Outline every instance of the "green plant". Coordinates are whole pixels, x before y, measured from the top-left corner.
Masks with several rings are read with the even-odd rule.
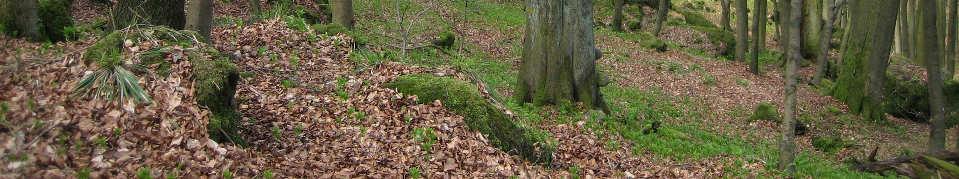
[[[316,24],[312,26],[313,29],[315,33],[331,36],[341,34],[346,34],[350,31],[347,28],[341,25],[334,23],[330,24]]]
[[[271,128],[271,134],[275,141],[280,141],[280,138],[282,134],[281,132],[282,132],[279,126],[275,125]]]
[[[81,96],[92,96],[95,98],[119,99],[120,101],[124,101],[130,98],[138,102],[147,103],[151,101],[149,96],[145,90],[139,84],[138,77],[131,72],[126,70],[122,65],[118,49],[114,49],[103,55],[98,62],[100,69],[90,74],[83,76],[73,89],[73,94]]]
[[[763,102],[763,103],[758,104],[752,116],[750,116],[749,121],[767,120],[768,121],[779,122],[781,119],[781,117],[776,106],[771,103],[767,102]]]
[[[290,66],[294,68],[298,67],[300,64],[300,59],[298,55],[294,54],[289,58],[289,60]]]
[[[418,179],[422,178],[420,169],[417,167],[412,167],[408,169],[408,175],[410,179]]]
[[[418,127],[413,129],[413,137],[414,141],[419,142],[422,150],[423,150],[429,154],[432,150],[432,146],[436,143],[437,137],[434,133],[432,128],[424,127]]]
[[[842,149],[852,146],[850,143],[837,136],[831,135],[829,136],[816,136],[812,138],[812,145],[818,150],[828,153],[833,153],[837,152]]]
[[[138,179],[152,179],[152,172],[150,168],[148,167],[141,167],[138,171],[136,177]]]
[[[273,174],[272,170],[266,169],[268,170],[263,171],[262,178],[265,179],[272,179],[274,178],[274,174]]]
[[[99,148],[106,149],[108,144],[106,138],[98,136],[94,139],[94,143],[98,149]]]
[[[750,85],[750,81],[746,80],[747,79],[739,78],[741,79],[737,79],[737,81],[736,81],[739,86],[744,87],[748,87]]]
[[[717,81],[716,77],[711,75],[712,74],[704,73],[702,82],[704,85],[711,86],[715,86],[717,82]]]
[[[347,85],[348,81],[347,78],[343,77],[338,77],[336,82],[337,86],[336,95],[339,97],[343,100],[348,100],[349,98],[349,94],[347,91]]]
[[[40,20],[40,31],[47,40],[55,42],[59,41],[68,40],[67,35],[64,31],[65,28],[73,26],[73,22],[70,7],[73,1],[71,0],[39,0],[39,6],[38,13]],[[73,36],[77,34],[69,34]]]
[[[285,89],[289,89],[297,87],[297,85],[293,80],[289,79],[285,79],[281,81],[281,86]]]
[[[222,174],[222,178],[225,179],[233,179],[233,173],[228,169],[230,168],[227,168],[223,170]]]
[[[304,126],[301,124],[297,124],[294,129],[294,135],[296,136],[300,136],[302,134]]]
[[[568,173],[570,174],[570,178],[573,179],[580,179],[581,177],[581,170],[579,166],[574,165],[568,168]]]
[[[301,32],[306,32],[308,29],[308,25],[305,19],[295,16],[286,16],[285,18],[284,16],[284,21],[287,27],[294,30]]]
[[[88,168],[81,168],[81,169],[77,171],[76,176],[79,179],[89,179],[91,176],[91,170]]]

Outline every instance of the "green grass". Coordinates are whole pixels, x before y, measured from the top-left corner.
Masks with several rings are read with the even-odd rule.
[[[506,4],[501,4],[485,1],[469,1],[468,5],[465,1],[456,1],[455,8],[461,13],[465,13],[466,20],[475,21],[479,21],[496,27],[500,30],[504,30],[504,31],[516,28],[520,28],[524,26],[526,22],[526,15],[523,11],[524,4],[516,2],[505,2]]]

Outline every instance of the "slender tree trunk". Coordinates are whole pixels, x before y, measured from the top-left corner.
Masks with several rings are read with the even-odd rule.
[[[777,5],[780,12],[778,18],[780,22],[778,24],[780,28],[779,39],[778,43],[779,43],[781,50],[783,54],[788,54],[789,48],[788,49],[789,37],[789,30],[788,26],[790,18],[790,12],[791,0],[780,0]]]
[[[669,11],[669,7],[670,1],[668,0],[659,0],[658,4],[659,8],[657,12],[656,26],[654,31],[654,35],[659,36],[662,31],[665,20],[666,22],[667,15]]]
[[[815,75],[813,80],[813,84],[819,84],[826,74],[830,67],[828,60],[829,53],[831,48],[830,43],[833,36],[833,26],[836,19],[836,13],[839,9],[838,8],[846,1],[844,0],[828,0],[824,0],[828,7],[825,11],[827,20],[825,20],[821,34],[822,36],[820,39],[820,49],[819,54],[817,57],[817,71]]]
[[[803,46],[803,56],[812,59],[816,59],[819,49],[822,25],[823,18],[822,14],[823,8],[822,2],[827,0],[804,0],[803,21],[801,25],[802,39],[801,43]]]
[[[957,33],[959,33],[959,4],[957,4],[957,0],[948,0],[948,10],[949,12],[947,24],[948,24],[947,35],[947,46],[945,51],[946,53],[946,57],[944,61],[945,68],[944,69],[944,80],[952,80],[955,75],[956,57],[957,43],[959,43],[959,40],[957,40]]]
[[[333,0],[333,22],[341,25],[349,29],[352,29],[354,24],[354,19],[352,0]]]
[[[214,4],[213,0],[191,0],[189,8],[186,26],[186,29],[196,31],[203,37],[206,42],[211,42],[211,34],[214,11]]]
[[[611,26],[613,30],[618,31],[622,31],[624,30],[623,25],[623,21],[624,17],[623,12],[625,4],[625,0],[612,0],[614,9],[613,20]]]
[[[183,29],[185,25],[185,15],[184,10],[185,0],[119,0],[114,7],[112,17],[113,22],[112,27],[115,29],[121,29],[134,24],[148,24],[162,26],[167,26],[174,29]]]
[[[844,42],[838,79],[832,95],[847,105],[852,112],[861,114],[863,118],[875,121],[880,121],[885,117],[882,105],[883,101],[882,97],[885,78],[885,73],[892,44],[895,27],[895,20],[898,14],[897,8],[900,0],[855,0],[849,5],[851,18]]]
[[[258,20],[259,19],[261,15],[260,0],[249,0],[247,5],[251,6],[248,8],[249,12],[249,20],[250,22],[254,22]]]
[[[737,24],[736,31],[736,60],[739,61],[746,62],[746,51],[749,46],[748,41],[748,28],[747,0],[736,0],[736,13],[737,11],[736,20]]]
[[[930,104],[930,108],[932,113],[932,118],[930,121],[930,130],[928,152],[937,152],[945,149],[945,124],[944,115],[945,111],[944,104],[944,95],[942,89],[943,83],[940,73],[940,62],[941,56],[940,47],[942,47],[942,43],[939,37],[937,22],[938,11],[936,10],[938,3],[934,0],[919,0],[919,7],[922,9],[928,9],[919,14],[919,28],[918,34],[922,37],[918,38],[917,48],[921,50],[918,53],[918,57],[925,60],[926,64],[928,79],[928,88]]]
[[[759,67],[759,57],[761,53],[765,47],[766,31],[766,15],[767,11],[766,6],[766,0],[758,0],[754,2],[755,4],[753,30],[753,47],[750,66],[750,71],[754,74],[758,75],[760,70]]]
[[[567,102],[580,102],[592,108],[602,109],[608,113],[608,109],[599,90],[599,76],[596,71],[595,61],[599,58],[601,53],[596,49],[593,28],[593,7],[592,0],[569,0],[565,2],[553,0],[527,0],[527,18],[526,35],[524,41],[523,57],[519,75],[519,88],[516,96],[520,101],[538,104],[555,104]]]
[[[790,48],[787,60],[785,76],[785,105],[783,122],[781,123],[782,137],[780,143],[780,158],[779,169],[785,171],[788,176],[792,176],[796,171],[794,162],[796,150],[795,133],[796,102],[797,80],[798,67],[799,63],[803,58],[800,51],[802,47],[800,43],[801,39],[800,26],[802,16],[803,0],[791,0],[791,4],[790,19],[787,27],[789,32],[788,48]]]
[[[724,30],[729,31],[727,30],[732,30],[730,23],[730,9],[731,11],[730,5],[730,1],[732,0],[720,0],[722,8],[721,15],[720,23],[723,29]]]
[[[903,56],[907,58],[912,58],[912,37],[912,32],[909,24],[910,22],[908,17],[912,17],[909,12],[909,0],[900,0],[900,6],[899,15],[897,28],[897,48],[898,46],[897,52]]]

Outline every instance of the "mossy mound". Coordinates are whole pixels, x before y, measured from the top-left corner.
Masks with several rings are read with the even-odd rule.
[[[403,75],[387,86],[406,94],[417,95],[419,103],[427,103],[437,100],[442,101],[444,106],[453,112],[464,117],[469,128],[480,132],[489,139],[493,145],[509,153],[519,155],[530,161],[542,163],[550,163],[552,159],[552,154],[556,150],[555,143],[545,132],[516,123],[496,107],[483,98],[475,86],[467,82],[453,79],[448,77],[439,77],[429,74]]]
[[[853,145],[848,142],[837,136],[831,135],[829,136],[816,136],[812,138],[812,144],[816,149],[826,153],[834,153],[844,148],[850,147]]]
[[[781,121],[781,117],[776,106],[770,103],[766,102],[762,103],[760,103],[756,108],[751,116],[750,115],[749,121],[756,121],[763,120],[767,121],[778,122],[777,123]]]
[[[692,26],[700,27],[713,28],[718,28],[717,26],[710,21],[703,15],[694,11],[690,10],[678,10],[677,12],[681,14],[684,18],[686,24],[688,24]]]
[[[449,49],[454,45],[456,38],[455,34],[453,32],[449,31],[444,31],[444,32],[440,34],[438,38],[433,41],[432,42],[433,45],[439,48],[445,49]]]
[[[720,47],[718,53],[719,54],[725,56],[733,55],[732,54],[735,50],[736,43],[734,34],[731,32],[712,27],[702,27],[694,26],[693,29],[702,32],[706,33],[711,43],[715,45]]]
[[[157,40],[161,46],[146,50],[138,55],[139,59],[133,66],[146,67],[150,69],[141,69],[140,74],[145,73],[149,70],[163,76],[169,75],[171,70],[171,62],[166,58],[174,51],[172,46],[192,47],[196,49],[186,51],[186,55],[191,63],[196,102],[200,105],[209,109],[212,113],[207,129],[211,139],[220,142],[235,142],[243,145],[243,140],[236,134],[241,116],[236,110],[236,103],[234,98],[239,75],[238,69],[230,59],[220,53],[214,48],[208,45],[195,43],[190,36],[198,36],[194,31],[178,31],[163,27],[144,27],[127,29],[123,31],[115,31],[103,37],[95,44],[89,47],[83,57],[86,64],[97,63],[101,66],[106,65],[118,65],[124,63],[118,58],[103,58],[115,56],[119,57],[125,41],[129,40],[135,43],[142,40]],[[150,37],[139,36],[143,34],[155,34]],[[113,59],[107,62],[103,59]]]
[[[666,43],[662,40],[654,37],[648,40],[642,42],[642,46],[647,48],[654,49],[659,52],[664,52],[668,50],[668,47]]]
[[[643,25],[641,21],[637,20],[632,20],[634,21],[629,21],[627,24],[627,28],[632,31],[638,31],[642,29]]]
[[[886,83],[886,104],[884,104],[884,110],[888,113],[894,116],[908,119],[919,122],[926,122],[930,119],[931,115],[929,103],[928,89],[925,82],[917,79],[906,79],[894,76],[888,76]],[[946,96],[946,109],[947,113],[946,120],[952,126],[959,121],[959,82],[955,81],[945,82],[943,91]]]

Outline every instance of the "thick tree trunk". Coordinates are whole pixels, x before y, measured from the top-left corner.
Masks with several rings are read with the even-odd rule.
[[[662,31],[663,26],[665,21],[666,21],[667,15],[669,11],[669,7],[670,1],[668,0],[659,0],[658,7],[656,22],[656,26],[654,32],[654,36],[659,36]]]
[[[788,42],[789,51],[787,60],[785,76],[785,105],[783,122],[780,125],[782,132],[782,137],[780,143],[780,162],[778,165],[779,169],[785,171],[788,176],[792,176],[796,171],[794,162],[796,150],[795,136],[796,110],[797,99],[796,98],[798,65],[803,58],[801,52],[802,47],[800,43],[801,39],[800,26],[801,21],[803,0],[791,0],[791,6],[790,19],[788,24],[790,40]]]
[[[730,9],[731,11],[730,2],[732,0],[720,0],[722,8],[721,13],[720,25],[722,26],[722,29],[728,31],[728,30],[732,30],[730,23]]]
[[[148,24],[162,26],[167,26],[176,29],[182,30],[185,25],[185,12],[184,10],[185,0],[119,0],[115,5],[113,11],[112,25],[113,29],[121,29],[134,24]]]
[[[622,31],[624,30],[623,25],[623,21],[624,17],[623,12],[625,5],[625,0],[612,0],[613,4],[614,10],[613,18],[611,26],[613,30],[618,31]]]
[[[755,2],[753,30],[753,43],[751,60],[750,67],[750,71],[754,74],[759,74],[759,57],[761,53],[765,47],[766,31],[766,15],[767,11],[766,6],[766,0],[757,0]]]
[[[188,17],[186,25],[186,29],[191,30],[197,31],[203,37],[206,42],[210,42],[211,38],[211,32],[213,24],[214,8],[214,4],[213,0],[191,0],[188,13]]]
[[[833,91],[833,96],[846,103],[852,112],[862,114],[863,118],[878,121],[883,119],[884,112],[882,105],[883,83],[885,79],[885,73],[892,41],[899,0],[854,0],[850,5],[850,11],[851,19],[844,42],[838,80]]]
[[[737,24],[736,29],[736,60],[739,61],[746,62],[746,53],[748,46],[748,28],[747,0],[736,0],[736,20]]]
[[[566,1],[546,0],[527,0],[527,18],[526,35],[524,41],[523,57],[519,75],[519,88],[516,96],[520,101],[538,104],[555,104],[569,102],[580,102],[587,106],[609,112],[599,90],[599,76],[596,70],[596,61],[601,55],[595,44],[593,29],[593,7],[592,0],[570,0]]]
[[[804,4],[803,17],[801,27],[802,34],[803,56],[810,59],[817,59],[819,49],[823,19],[822,13],[823,9],[823,0],[804,0]]]
[[[846,1],[844,0],[824,0],[828,7],[825,11],[827,20],[824,21],[822,32],[821,31],[822,36],[820,39],[820,49],[819,54],[817,57],[817,66],[815,75],[813,79],[813,84],[819,84],[826,74],[830,67],[828,61],[829,53],[831,48],[830,43],[833,37],[833,26],[836,19],[836,13],[839,9],[838,8]]]
[[[923,59],[927,66],[929,100],[932,117],[930,121],[930,131],[928,148],[928,152],[938,152],[945,149],[945,124],[944,115],[945,111],[944,104],[944,97],[942,89],[943,83],[940,73],[940,62],[941,56],[940,47],[942,47],[942,43],[938,33],[937,20],[938,13],[936,9],[938,4],[935,0],[919,0],[919,7],[922,9],[928,9],[919,14],[919,27],[917,32],[920,36],[916,44],[918,51],[918,58]]]
[[[353,29],[354,20],[352,0],[333,0],[333,22],[341,25],[350,29]]]

